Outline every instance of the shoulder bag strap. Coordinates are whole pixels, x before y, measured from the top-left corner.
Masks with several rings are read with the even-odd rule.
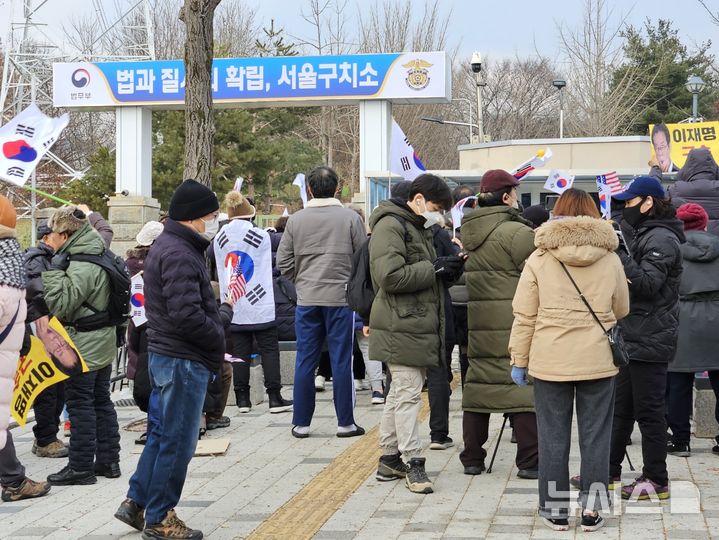
[[[566,267],[564,263],[558,260],[559,263],[566,274],[572,283],[579,295],[585,305],[595,320],[599,325],[604,333],[605,333],[606,335],[607,331],[602,323],[596,314],[579,288],[575,281]]]
[[[12,330],[14,326],[19,312],[20,304],[19,302],[15,313],[7,326],[0,334],[0,344],[2,344],[8,336]]]

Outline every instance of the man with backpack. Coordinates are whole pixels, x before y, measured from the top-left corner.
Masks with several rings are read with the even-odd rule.
[[[330,167],[318,167],[308,174],[308,191],[312,198],[304,209],[290,216],[277,253],[277,265],[283,275],[295,283],[298,298],[296,312],[297,353],[294,386],[294,409],[292,435],[298,438],[308,437],[315,406],[315,394],[314,379],[323,345],[327,339],[332,366],[334,403],[338,421],[337,437],[349,437],[363,435],[365,430],[354,423],[354,392],[352,366],[354,315],[346,302],[345,287],[352,269],[352,256],[366,241],[366,231],[360,216],[356,212],[345,208],[335,196],[338,185],[338,176]]]
[[[89,372],[72,374],[65,384],[66,399],[71,425],[69,464],[57,473],[47,476],[52,485],[84,485],[96,483],[96,474],[115,479],[121,475],[119,465],[120,437],[116,412],[110,397],[111,365],[117,350],[117,324],[123,319],[121,304],[125,302],[125,314],[129,297],[129,275],[124,283],[121,275],[104,267],[114,260],[100,236],[89,223],[84,212],[75,206],[59,208],[51,217],[48,224],[58,241],[57,250],[48,270],[41,274],[45,301],[49,310],[60,320],[89,367]]]

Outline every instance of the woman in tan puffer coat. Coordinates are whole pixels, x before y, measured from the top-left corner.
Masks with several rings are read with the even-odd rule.
[[[554,218],[537,229],[535,239],[537,249],[527,260],[513,301],[514,321],[509,346],[512,364],[516,370],[526,369],[534,379],[534,393],[539,439],[539,514],[547,525],[555,530],[568,530],[569,474],[568,466],[573,411],[576,399],[581,457],[580,503],[583,507],[582,528],[588,531],[601,527],[603,521],[598,511],[607,499],[607,482],[609,474],[609,453],[614,401],[614,377],[618,370],[614,365],[608,340],[580,297],[567,272],[575,282],[607,331],[629,312],[629,296],[627,282],[621,262],[614,252],[618,246],[617,235],[609,223],[599,219],[599,213],[591,197],[581,190],[569,189],[561,196],[554,209]]]

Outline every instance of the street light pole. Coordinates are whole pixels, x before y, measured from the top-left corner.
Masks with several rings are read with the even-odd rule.
[[[477,97],[477,121],[479,142],[483,143],[485,139],[484,135],[483,118],[482,93],[483,87],[487,85],[483,80],[481,73],[482,69],[482,64],[481,53],[477,52],[474,52],[471,61],[471,67],[475,77]]]
[[[700,92],[702,92],[705,87],[705,83],[700,77],[695,75],[690,75],[687,80],[686,85],[687,90],[692,93],[693,98],[692,105],[692,122],[696,122],[699,120],[698,107],[698,96]]]
[[[552,84],[558,90],[559,96],[560,107],[559,130],[559,138],[562,139],[563,137],[564,111],[563,89],[566,85],[566,81],[562,79],[555,79]]]
[[[468,106],[468,127],[469,143],[471,143],[473,138],[472,121],[472,102],[470,99],[462,98],[454,98],[453,101],[462,101],[467,102]]]

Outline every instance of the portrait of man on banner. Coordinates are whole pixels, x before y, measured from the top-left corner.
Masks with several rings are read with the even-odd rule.
[[[662,123],[654,125],[651,129],[651,139],[653,155],[659,164],[662,172],[676,172],[680,168],[672,161],[671,150],[671,137],[670,132],[666,124]]]
[[[88,368],[81,354],[68,335],[61,323],[55,318],[43,317],[30,324],[33,334],[30,338],[31,344],[29,352],[24,356],[19,358],[14,384],[11,411],[12,416],[21,426],[25,425],[28,413],[38,395],[47,388],[65,380],[75,373],[87,372]]]

